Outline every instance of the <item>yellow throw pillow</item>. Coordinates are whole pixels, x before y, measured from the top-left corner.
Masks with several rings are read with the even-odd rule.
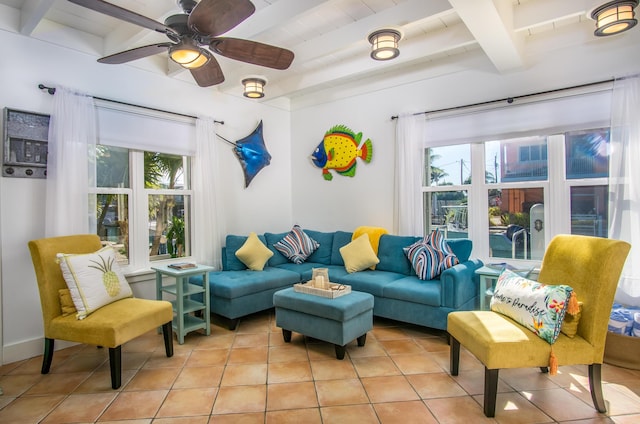
[[[264,243],[260,240],[255,232],[251,232],[244,243],[235,253],[236,257],[251,270],[258,271],[262,271],[266,263],[271,256],[273,256],[273,252],[264,245]]]
[[[363,234],[348,244],[340,248],[339,250],[345,264],[345,268],[349,274],[350,273],[361,271],[373,266],[379,263],[379,260],[374,251],[369,240],[368,233]]]
[[[561,332],[570,338],[572,338],[576,335],[579,321],[581,316],[583,302],[578,302],[579,310],[577,314],[573,315],[566,313],[563,320],[561,328]]]
[[[77,312],[71,296],[70,290],[68,289],[59,289],[59,295],[62,313],[63,316],[73,315]]]

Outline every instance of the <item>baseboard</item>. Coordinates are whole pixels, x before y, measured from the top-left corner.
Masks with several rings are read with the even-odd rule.
[[[39,338],[8,345],[3,347],[2,357],[3,361],[2,365],[24,360],[43,355],[44,349],[44,338]],[[76,345],[78,343],[56,340],[55,345],[55,351]]]

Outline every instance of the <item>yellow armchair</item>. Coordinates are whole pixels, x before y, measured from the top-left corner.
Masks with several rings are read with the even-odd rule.
[[[157,328],[162,327],[166,356],[170,358],[173,354],[173,337],[171,324],[173,316],[172,306],[169,302],[134,298],[125,298],[102,307],[82,320],[78,320],[74,314],[63,316],[60,300],[59,290],[67,287],[56,257],[58,253],[82,254],[95,252],[102,247],[98,236],[88,234],[38,239],[28,243],[37,279],[42,310],[45,340],[43,361],[41,373],[48,374],[52,362],[55,339],[100,346],[109,348],[109,354],[112,389],[118,389],[121,384],[121,346],[128,341]]]
[[[559,365],[588,365],[588,371],[591,395],[596,411],[606,412],[601,383],[601,373],[608,322],[618,281],[630,247],[626,242],[601,238],[573,235],[558,235],[551,241],[544,255],[538,281],[550,285],[566,284],[572,287],[582,305],[581,315],[576,336],[571,338],[561,333],[552,346],[532,332],[504,315],[489,311],[467,311],[453,312],[448,315],[447,330],[450,336],[450,375],[458,375],[460,348],[461,344],[485,366],[484,401],[484,412],[487,417],[495,417],[498,374],[500,368],[514,368],[539,367],[545,373],[548,369],[551,347]]]

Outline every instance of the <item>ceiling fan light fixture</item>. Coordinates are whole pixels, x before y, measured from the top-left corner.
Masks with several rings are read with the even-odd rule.
[[[600,36],[607,36],[617,34],[625,31],[635,26],[637,23],[634,10],[638,4],[638,0],[615,0],[606,3],[594,9],[591,14],[591,18],[596,21],[596,29],[593,35]]]
[[[175,62],[181,66],[188,69],[196,69],[208,63],[212,56],[208,51],[197,46],[191,41],[182,40],[181,42],[172,46],[169,50],[169,57]]]
[[[242,80],[241,82],[244,88],[243,95],[244,96],[252,99],[256,99],[264,97],[264,87],[266,84],[266,80],[262,78],[254,77],[250,77]]]
[[[402,36],[401,32],[395,29],[380,29],[369,34],[368,39],[372,46],[371,57],[375,60],[390,60],[396,58],[400,53],[398,46],[399,41]]]

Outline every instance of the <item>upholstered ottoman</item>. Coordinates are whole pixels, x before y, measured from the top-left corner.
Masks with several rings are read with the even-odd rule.
[[[332,299],[305,293],[296,292],[292,287],[276,292],[273,297],[276,317],[276,325],[282,329],[285,342],[290,342],[292,332],[297,332],[301,334],[334,344],[337,359],[343,360],[345,353],[345,345],[357,338],[358,346],[364,346],[367,332],[373,328],[373,310],[374,300],[371,294],[353,291],[348,294]]]

